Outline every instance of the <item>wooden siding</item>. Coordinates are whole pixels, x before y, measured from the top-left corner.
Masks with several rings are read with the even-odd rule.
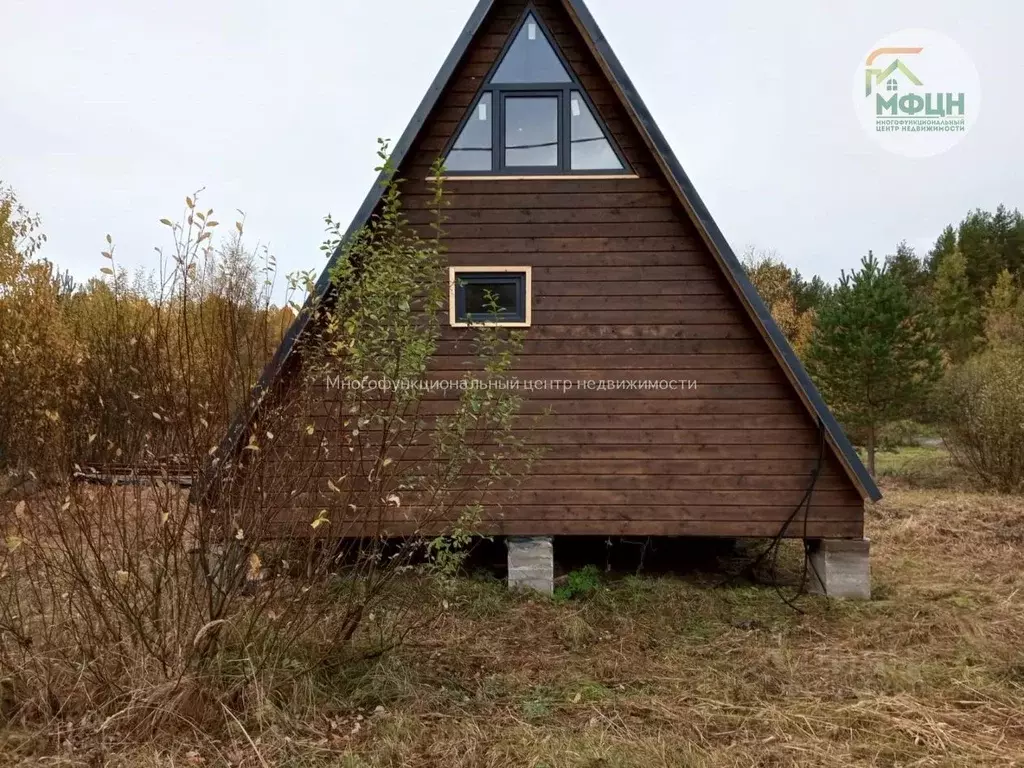
[[[554,411],[523,435],[545,451],[516,495],[488,494],[484,530],[496,534],[678,535],[775,536],[804,495],[819,456],[820,433],[677,200],[612,89],[557,0],[541,0],[535,5],[639,178],[535,180],[450,180],[447,185],[450,202],[445,241],[452,266],[529,265],[533,268],[533,326],[513,372],[523,380],[696,380],[695,390],[541,390],[527,397],[525,415]],[[414,225],[430,222],[427,178],[431,164],[446,145],[524,7],[523,1],[498,2],[402,167],[409,219]],[[809,515],[788,532],[792,536],[857,537],[863,534],[863,501],[829,447]],[[456,378],[473,365],[469,329],[447,329],[433,367],[439,377]],[[444,414],[453,404],[440,398],[423,402],[423,414]],[[397,535],[409,528],[397,514],[385,527]],[[354,532],[377,533],[376,522]],[[311,417],[327,419],[329,407]]]

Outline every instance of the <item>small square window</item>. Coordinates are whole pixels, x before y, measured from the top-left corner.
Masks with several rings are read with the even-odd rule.
[[[472,325],[483,325],[517,327],[529,327],[531,320],[531,271],[529,267],[450,267],[450,324],[454,327],[466,327]]]

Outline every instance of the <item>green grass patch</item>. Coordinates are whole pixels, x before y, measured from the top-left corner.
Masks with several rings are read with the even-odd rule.
[[[969,477],[954,464],[948,451],[942,446],[909,446],[890,451],[880,451],[876,453],[876,474],[878,479],[893,482],[903,487],[921,489],[961,489],[970,487]],[[866,460],[864,452],[860,451],[861,456]]]
[[[557,587],[555,591],[555,597],[562,600],[576,600],[589,598],[597,592],[602,586],[602,575],[600,569],[595,565],[590,564],[569,573],[564,583]]]

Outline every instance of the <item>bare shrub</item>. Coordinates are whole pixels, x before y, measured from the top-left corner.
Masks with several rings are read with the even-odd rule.
[[[71,372],[55,391],[55,405],[42,411],[44,432],[32,428],[18,445],[17,470],[37,478],[36,491],[1,508],[5,547],[0,562],[0,660],[14,694],[4,714],[30,722],[73,722],[85,732],[205,721],[236,705],[309,635],[309,614],[332,615],[342,641],[353,634],[359,610],[327,602],[327,593],[280,578],[264,589],[253,588],[266,577],[266,563],[280,563],[293,547],[269,536],[272,527],[252,494],[242,494],[242,503],[215,508],[191,503],[182,484],[198,478],[211,447],[221,440],[232,411],[241,405],[280,335],[281,313],[270,304],[273,259],[241,259],[241,221],[225,252],[211,247],[217,222],[190,197],[180,223],[166,221],[175,242],[154,278],[131,277],[117,268],[109,238],[103,275],[69,297],[53,314],[69,343],[57,351]],[[8,291],[6,311],[28,323],[40,296]],[[26,424],[51,392],[28,389],[23,394],[24,408],[11,414]],[[19,381],[29,381],[39,356],[23,354],[15,361]],[[32,274],[32,264],[24,261],[20,272]],[[31,348],[33,337],[16,341]]]
[[[259,366],[274,348],[281,314],[268,303],[272,260],[252,265],[236,237],[227,243],[229,269],[210,269],[216,220],[190,197],[180,223],[170,223],[175,245],[154,282],[129,281],[107,248],[107,277],[93,286],[87,314],[73,315],[79,378],[67,393],[67,410],[52,413],[44,463],[28,469],[41,480],[38,492],[0,507],[5,546],[0,552],[0,660],[8,692],[4,715],[25,723],[59,725],[62,735],[139,734],[186,724],[203,731],[246,716],[259,723],[279,706],[296,711],[312,703],[300,693],[312,678],[392,647],[425,620],[424,601],[459,564],[463,547],[498,494],[508,493],[532,456],[521,438],[516,391],[489,385],[507,371],[523,337],[490,327],[470,333],[476,363],[449,399],[415,383],[427,381],[442,331],[439,315],[448,289],[441,249],[444,195],[438,185],[433,234],[424,238],[405,223],[397,183],[384,162],[384,201],[369,226],[344,242],[331,223],[327,250],[341,249],[327,294],[316,292],[301,310],[306,330],[277,385],[248,397]],[[241,404],[252,418],[224,442],[229,416]],[[422,569],[423,589],[395,589],[400,576]],[[327,385],[373,379],[409,383],[391,388]]]
[[[1004,492],[1017,492],[1024,489],[1024,374],[1024,350],[1006,347],[984,352],[948,373],[941,392],[943,411],[943,437],[955,462],[976,477],[986,486]]]

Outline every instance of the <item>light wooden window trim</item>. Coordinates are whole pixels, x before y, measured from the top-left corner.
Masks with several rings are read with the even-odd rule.
[[[532,266],[503,266],[479,265],[477,266],[449,266],[449,325],[454,328],[491,327],[524,328],[532,327]],[[525,275],[524,297],[525,303],[524,313],[525,321],[519,322],[494,321],[461,322],[456,320],[456,296],[457,278],[460,273],[513,273]]]

